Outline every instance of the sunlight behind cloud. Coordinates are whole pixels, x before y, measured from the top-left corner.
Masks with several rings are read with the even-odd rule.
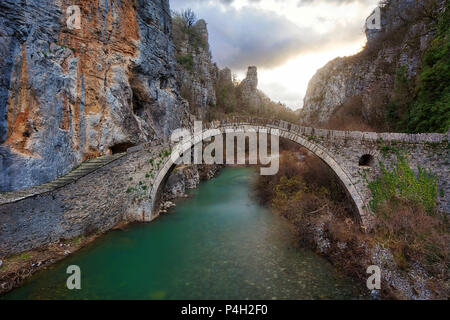
[[[303,99],[306,92],[309,80],[313,77],[317,70],[321,68],[334,58],[348,56],[359,52],[365,43],[365,40],[362,36],[361,39],[352,44],[319,52],[301,55],[276,68],[270,69],[258,69],[259,83],[259,89],[266,93],[270,98],[276,102],[280,102],[284,103],[291,108],[295,110],[303,106]],[[236,74],[239,80],[245,79],[245,71],[241,71]]]

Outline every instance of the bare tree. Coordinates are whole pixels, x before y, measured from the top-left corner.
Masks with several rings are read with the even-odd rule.
[[[185,10],[184,9],[181,13],[181,16],[185,22],[187,27],[189,28],[193,26],[196,22],[197,21],[197,17],[193,10],[189,8]]]

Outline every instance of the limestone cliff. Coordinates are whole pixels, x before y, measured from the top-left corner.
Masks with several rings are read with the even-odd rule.
[[[424,53],[435,36],[436,32],[437,17],[443,5],[443,1],[437,0],[427,1],[400,0],[396,1],[385,1],[381,8],[381,30],[366,30],[367,44],[363,51],[354,56],[335,59],[318,71],[310,81],[304,101],[304,107],[301,113],[301,123],[305,125],[340,129],[377,130],[396,130],[386,122],[386,109],[393,96],[396,76],[400,72],[404,73],[405,81],[412,83],[417,82],[417,77],[421,70]]]
[[[261,104],[261,93],[258,89],[258,75],[256,66],[249,66],[247,71],[246,78],[240,83],[239,87],[241,91],[242,99],[244,101],[249,105],[256,108]]]
[[[174,40],[176,47],[176,55],[178,63],[177,68],[177,77],[181,91],[181,95],[188,101],[190,113],[202,120],[205,116],[209,106],[216,106],[216,96],[215,87],[219,71],[217,65],[213,63],[209,45],[209,39],[206,21],[202,19],[198,20],[193,26],[189,27],[184,26],[183,21],[176,17],[174,19]]]
[[[14,190],[46,182],[69,171],[85,159],[108,153],[124,151],[127,147],[146,141],[167,138],[172,130],[179,127],[188,116],[186,104],[179,94],[176,79],[174,48],[171,38],[172,25],[168,0],[130,1],[108,0],[45,0],[21,1],[2,0],[0,7],[0,191]],[[81,29],[71,29],[67,23],[67,9],[74,4],[80,8]]]
[[[289,121],[294,123],[298,121],[298,117],[296,113],[281,103],[277,103],[273,101],[262,91],[258,89],[258,72],[256,66],[249,66],[247,71],[246,78],[244,78],[238,86],[240,101],[246,110],[251,114],[262,117],[278,119]]]
[[[249,67],[246,78],[240,83],[234,80],[230,68],[219,69],[217,64],[213,62],[210,50],[207,23],[202,19],[196,20],[195,12],[188,9],[183,11],[173,13],[173,36],[175,47],[177,63],[177,77],[181,96],[189,103],[189,111],[195,118],[206,120],[222,119],[227,114],[237,113],[242,114],[251,114],[269,117],[277,117],[297,121],[298,117],[286,107],[271,101],[262,91],[258,90],[258,80],[257,67],[253,66]]]
[[[223,165],[212,164],[214,165],[180,165],[176,167],[167,180],[162,197],[163,201],[170,201],[186,197],[189,190],[197,188],[200,182],[203,181],[209,180],[215,177],[220,169]]]
[[[226,67],[223,69],[219,70],[219,81],[224,83],[231,84],[233,83],[233,78],[231,70],[227,67]]]

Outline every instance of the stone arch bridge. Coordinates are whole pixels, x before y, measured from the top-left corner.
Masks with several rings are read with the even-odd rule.
[[[201,134],[195,134],[191,128],[192,139],[176,146],[165,143],[150,143],[130,148],[126,153],[112,155],[89,161],[68,175],[44,185],[17,192],[0,194],[0,256],[27,250],[64,238],[69,239],[85,233],[89,230],[107,231],[122,220],[149,222],[159,216],[158,202],[161,191],[168,177],[175,167],[179,156],[201,140],[231,131],[244,132],[266,132],[290,140],[307,149],[321,159],[335,172],[354,204],[356,215],[362,227],[371,227],[372,215],[369,204],[370,194],[365,177],[372,180],[380,171],[380,161],[390,168],[395,162],[395,154],[397,150],[404,150],[408,155],[411,166],[416,169],[420,167],[430,169],[438,176],[438,209],[450,213],[449,197],[449,134],[411,134],[337,131],[304,127],[283,121],[240,117],[234,118],[208,123]],[[177,150],[178,154],[171,157],[172,150]]]

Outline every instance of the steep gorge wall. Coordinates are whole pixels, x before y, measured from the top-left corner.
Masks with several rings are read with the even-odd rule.
[[[153,140],[165,140],[173,129],[178,128],[188,117],[187,105],[178,93],[175,68],[174,47],[171,41],[171,20],[168,0],[131,1],[105,0],[18,1],[4,0],[0,5],[0,191],[14,190],[44,183],[67,172],[84,160],[103,154],[120,151],[132,145]],[[81,29],[70,30],[66,24],[66,9],[73,4],[81,8]]]
[[[202,19],[198,20],[194,25],[187,30],[183,25],[183,21],[176,17],[175,22],[174,40],[176,48],[177,68],[177,77],[182,96],[188,101],[190,109],[190,113],[194,115],[199,119],[203,119],[207,112],[208,108],[216,105],[216,87],[219,71],[218,67],[212,60],[209,44],[209,37],[207,27],[207,23]]]
[[[301,113],[301,124],[306,125],[351,130],[396,130],[386,126],[386,107],[392,97],[397,72],[403,68],[407,79],[412,83],[417,82],[417,77],[421,70],[424,53],[429,47],[436,34],[437,12],[427,12],[422,8],[433,1],[393,0],[381,9],[381,30],[366,30],[367,44],[363,51],[354,56],[334,59],[316,73],[310,81],[304,101],[304,107]],[[366,126],[346,127],[344,123],[363,121]],[[329,123],[335,121],[338,116],[347,120],[333,126]],[[437,8],[442,10],[444,1],[437,0]],[[348,110],[344,115],[338,115],[339,111],[344,108]],[[350,117],[355,114],[359,114],[358,120]]]

